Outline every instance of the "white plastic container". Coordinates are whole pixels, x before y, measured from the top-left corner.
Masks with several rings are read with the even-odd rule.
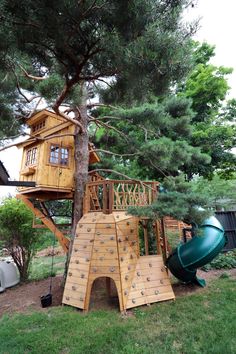
[[[2,292],[7,288],[11,287],[19,283],[20,279],[18,271],[16,266],[13,262],[5,261],[0,261],[0,292]]]

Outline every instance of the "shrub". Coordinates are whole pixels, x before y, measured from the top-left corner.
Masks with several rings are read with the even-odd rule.
[[[206,271],[213,269],[227,269],[236,268],[236,250],[235,250],[225,253],[221,253],[211,262],[203,267],[202,269]]]
[[[26,207],[22,201],[13,198],[9,198],[4,200],[2,205],[0,207],[0,241],[2,242],[2,246],[6,248],[13,259],[18,268],[20,275],[21,282],[27,280],[29,271],[29,266],[33,256],[35,252],[35,247],[37,240],[37,231],[32,228],[32,224],[33,216],[29,209]]]

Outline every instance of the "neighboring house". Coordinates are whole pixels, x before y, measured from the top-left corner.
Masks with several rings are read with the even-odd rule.
[[[9,175],[5,167],[1,161],[0,162],[0,185],[6,185],[8,184],[8,180],[10,176]]]
[[[9,179],[10,177],[5,167],[1,161],[0,162],[0,186],[20,186],[29,187],[33,187],[35,186],[35,182],[31,182],[17,181],[10,181]]]

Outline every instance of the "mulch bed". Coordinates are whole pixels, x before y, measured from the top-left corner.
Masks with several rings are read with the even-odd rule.
[[[0,293],[0,317],[4,314],[25,313],[32,311],[47,311],[47,308],[42,308],[40,298],[42,295],[46,295],[49,291],[50,279],[45,279],[38,281],[34,281],[18,285],[12,288],[8,288],[5,292]],[[92,293],[90,308],[91,310],[98,309],[119,309],[118,299],[117,299],[114,287],[112,290],[112,296],[108,297],[106,293],[105,279],[100,279],[95,282]],[[61,306],[63,293],[63,276],[57,276],[53,278],[52,295],[53,303],[52,301],[52,306]],[[195,292],[203,291],[204,289],[192,284],[185,285],[180,283],[173,283],[173,289],[176,296],[177,297],[189,295]],[[222,273],[226,273],[231,277],[236,278],[236,269],[230,270],[212,270],[208,272],[198,271],[198,276],[203,278],[208,282],[219,277]]]

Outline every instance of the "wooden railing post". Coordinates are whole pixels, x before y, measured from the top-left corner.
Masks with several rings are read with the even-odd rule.
[[[108,201],[109,205],[108,203],[109,206],[108,209],[109,214],[110,212],[111,214],[114,208],[114,185],[113,181],[109,181],[109,188]]]
[[[108,193],[107,182],[108,181],[104,180],[102,186],[103,184],[103,213],[106,214],[108,213]]]

